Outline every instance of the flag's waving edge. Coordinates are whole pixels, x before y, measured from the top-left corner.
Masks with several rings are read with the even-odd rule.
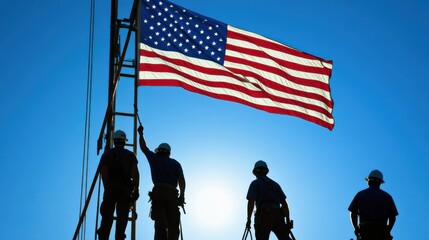
[[[139,86],[178,86],[190,91],[216,98],[241,103],[267,112],[292,115],[315,123],[332,130],[334,125],[334,120],[332,115],[333,107],[329,82],[332,70],[332,61],[322,59],[287,46],[254,33],[242,30],[190,11],[168,1],[162,1],[142,0],[140,16]]]

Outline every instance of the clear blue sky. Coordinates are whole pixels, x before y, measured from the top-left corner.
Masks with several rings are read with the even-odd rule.
[[[200,1],[178,0],[177,4],[237,27],[260,34],[301,50],[334,61],[331,86],[336,124],[332,131],[295,117],[271,114],[235,103],[214,99],[178,88],[162,87],[139,87],[139,113],[144,124],[148,145],[152,150],[161,142],[168,142],[172,147],[172,156],[182,163],[188,184],[186,214],[183,218],[184,238],[188,240],[241,239],[246,221],[246,194],[249,184],[254,178],[251,172],[254,163],[261,159],[266,161],[270,169],[269,175],[281,185],[286,193],[295,225],[294,234],[298,240],[325,239],[349,239],[354,236],[347,208],[356,192],[366,187],[365,176],[375,167],[384,173],[386,182],[382,187],[394,197],[399,213],[392,235],[397,239],[427,239],[427,217],[429,197],[428,173],[429,169],[429,46],[429,2],[421,0],[399,1],[349,1],[329,0],[275,1],[236,0]],[[0,50],[1,88],[0,101],[2,134],[0,151],[1,217],[0,239],[20,239],[43,240],[71,239],[78,221],[83,146],[87,68],[90,1],[2,1],[0,12]],[[110,13],[110,1],[96,1],[96,9],[89,179],[93,177],[99,158],[96,153],[96,143],[107,104],[108,53]],[[147,216],[149,204],[145,194],[151,187],[150,174],[145,157],[139,150],[138,155],[141,176],[141,198],[138,205],[137,239],[153,239],[153,223]],[[95,198],[88,211],[87,238],[93,239],[95,220]],[[126,130],[128,135],[132,126],[118,122],[117,128]],[[219,200],[211,203],[206,199],[214,192]],[[122,9],[124,18],[130,14]]]

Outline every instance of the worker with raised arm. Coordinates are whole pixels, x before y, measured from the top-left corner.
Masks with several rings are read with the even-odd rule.
[[[153,151],[149,150],[146,143],[143,132],[143,128],[141,125],[138,129],[140,148],[145,155],[149,163],[151,173],[152,181],[154,185],[150,195],[152,204],[151,209],[151,217],[154,221],[155,233],[155,240],[178,240],[180,232],[179,228],[180,222],[180,215],[179,206],[183,206],[185,202],[185,190],[186,184],[181,164],[177,161],[170,157],[171,151],[170,145],[166,143],[162,143]],[[176,190],[178,185],[180,191]]]
[[[391,235],[391,231],[395,223],[398,212],[393,199],[390,194],[380,189],[380,185],[384,183],[382,171],[374,170],[365,178],[369,187],[357,193],[353,199],[349,207],[351,222],[354,229],[354,232],[358,239],[363,240],[390,240],[394,238]]]
[[[247,217],[246,228],[251,229],[251,217],[256,204],[256,211],[254,219],[255,236],[257,240],[268,240],[269,238],[270,232],[273,232],[279,240],[290,240],[289,234],[292,227],[292,223],[290,219],[289,207],[286,200],[286,196],[278,183],[266,176],[268,175],[269,170],[266,163],[260,160],[255,163],[253,173],[256,178],[250,185],[248,190],[247,197],[248,202],[247,207]]]
[[[97,231],[99,240],[108,240],[113,222],[113,217],[115,210],[117,216],[115,238],[117,240],[122,240],[126,238],[126,234],[125,233],[128,221],[129,209],[131,204],[139,198],[139,186],[140,176],[138,168],[138,162],[134,153],[124,148],[127,140],[125,132],[118,130],[115,131],[113,136],[114,148],[108,150],[104,152],[100,160],[101,174],[104,190],[103,200],[101,204],[100,211],[102,218],[100,227]]]

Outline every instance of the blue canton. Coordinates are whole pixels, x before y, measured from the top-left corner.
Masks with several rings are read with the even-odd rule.
[[[213,61],[222,65],[224,61],[226,40],[227,25],[223,23],[186,9],[168,1],[152,0],[142,0],[140,21],[141,29],[140,41],[151,47],[167,51],[172,51],[179,52],[188,56]]]

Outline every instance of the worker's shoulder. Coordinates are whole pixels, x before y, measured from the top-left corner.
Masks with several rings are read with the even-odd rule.
[[[392,198],[391,194],[384,190],[380,188],[379,190],[381,195],[382,194],[384,197],[388,198]]]
[[[173,158],[169,157],[170,161],[171,161],[178,165],[181,165],[181,163],[177,160]]]
[[[111,148],[107,153],[109,156],[122,158],[123,157],[127,157],[125,158],[132,157],[136,157],[136,154],[132,151],[128,149],[124,148]]]
[[[128,156],[129,157],[136,158],[136,154],[132,151],[127,149],[124,149],[124,154]]]

